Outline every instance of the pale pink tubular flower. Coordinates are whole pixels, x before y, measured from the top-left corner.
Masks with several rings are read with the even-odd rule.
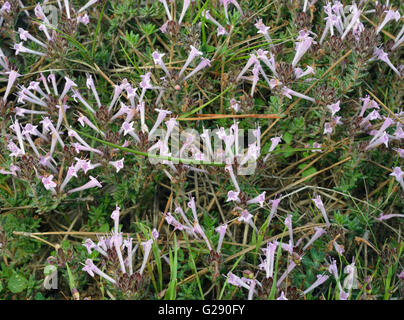
[[[84,99],[81,95],[78,90],[72,89],[72,90],[74,94],[72,95],[73,99],[77,102],[76,98],[80,99],[79,100],[91,113],[96,114],[96,112]]]
[[[65,77],[65,85],[63,90],[60,96],[60,100],[61,98],[62,100],[67,93],[72,87],[77,87],[77,84],[67,77]]]
[[[343,254],[344,250],[343,246],[339,245],[336,241],[333,241],[333,245],[335,249],[340,256]]]
[[[42,8],[39,3],[35,6],[34,11],[35,15],[39,20],[43,20],[44,21],[48,24],[50,24],[49,21],[45,15]]]
[[[278,243],[274,242],[268,242],[266,248],[262,249],[266,257],[264,265],[265,267],[266,274],[266,278],[273,278],[274,264],[274,259]]]
[[[21,128],[19,123],[18,120],[14,120],[16,121],[9,127],[16,133],[22,155],[26,154],[25,153],[24,145],[23,141],[23,137],[21,133]]]
[[[127,258],[125,262],[127,262],[129,269],[129,275],[132,275],[133,273],[133,256],[134,250],[132,249],[132,245],[133,239],[130,237],[123,241],[124,248],[125,246],[127,250]],[[136,246],[135,251],[137,248]]]
[[[336,260],[332,258],[331,259],[331,264],[329,264],[328,271],[329,273],[333,275],[336,281],[340,280],[339,279],[338,269],[336,264]]]
[[[386,148],[388,148],[389,137],[387,133],[385,132],[383,132],[381,136],[374,141],[369,143],[369,144],[365,149],[366,151],[377,147],[382,144],[385,144]]]
[[[180,206],[177,206],[177,208],[175,210],[176,213],[180,213],[181,216],[189,227],[192,228],[192,226],[190,222],[184,212]]]
[[[252,75],[253,73],[252,80],[253,84],[252,85],[250,95],[253,96],[255,89],[256,86],[258,82],[259,78],[260,66],[258,62],[257,64],[255,64],[252,70]]]
[[[393,172],[389,175],[395,177],[396,181],[400,184],[404,192],[404,183],[403,176],[404,178],[404,173],[400,167],[394,167],[393,170]]]
[[[16,80],[20,75],[19,73],[13,70],[9,71],[5,73],[8,74],[8,81],[6,89],[6,91],[3,97],[3,101],[6,102],[8,96],[13,85]]]
[[[195,232],[197,234],[201,235],[208,247],[209,251],[212,251],[212,248],[208,239],[206,235],[201,227],[197,221],[194,222],[193,232]]]
[[[11,152],[10,155],[10,157],[17,157],[21,155],[23,155],[23,153],[21,149],[17,147],[17,146],[13,141],[9,141],[7,145],[7,149]],[[12,127],[11,125],[10,128]]]
[[[393,148],[393,150],[397,152],[400,158],[404,158],[404,149],[400,148]]]
[[[150,131],[149,132],[149,138],[153,136],[154,131],[158,128],[168,114],[171,114],[171,111],[160,109],[156,109],[154,110],[159,112],[159,113],[156,121],[154,125]]]
[[[3,67],[4,71],[10,71],[10,68],[9,63],[7,57],[6,57],[0,47],[0,65]]]
[[[344,281],[343,287],[346,289],[348,289],[348,293],[347,295],[348,297],[351,293],[351,289],[356,289],[358,285],[357,274],[357,270],[355,266],[354,256],[353,258],[353,262],[347,266],[345,267],[344,272],[348,274]]]
[[[82,15],[79,15],[77,18],[77,23],[81,23],[85,25],[88,25],[90,21],[89,20],[89,16],[86,14]]]
[[[88,272],[90,276],[94,277],[94,274],[98,274],[100,276],[104,278],[110,282],[114,284],[116,284],[116,281],[112,278],[103,272],[97,267],[94,264],[92,259],[87,259],[86,262],[85,267],[82,268],[82,270]]]
[[[189,6],[191,2],[191,0],[184,0],[183,2],[183,6],[180,17],[178,21],[178,24],[181,24],[182,21]]]
[[[262,21],[262,19],[259,19],[257,23],[253,25],[258,29],[258,34],[263,34],[263,35],[267,41],[268,42],[270,43],[270,47],[273,47],[272,40],[269,34],[268,30],[269,32],[270,27],[264,25],[264,24]]]
[[[253,299],[254,291],[256,284],[256,280],[254,279],[249,279],[250,288],[248,294],[248,300],[252,300]]]
[[[123,89],[122,88],[120,85],[114,85],[114,94],[110,104],[108,108],[108,112],[112,112],[111,111],[116,101],[119,97]]]
[[[120,261],[121,272],[125,274],[126,272],[125,265],[122,254],[121,248],[123,240],[122,236],[122,232],[121,234],[116,234],[112,235],[110,240],[115,249],[116,252],[118,257],[119,263]]]
[[[40,86],[40,82],[36,81],[31,81],[29,86],[28,89],[29,90],[33,90],[37,92],[44,97],[44,98],[49,99],[49,96],[44,92],[43,91]]]
[[[228,23],[229,23],[228,10],[228,4],[232,3],[237,9],[240,13],[241,16],[245,15],[244,14],[239,4],[236,0],[221,0],[220,3],[223,4],[225,12],[225,16]]]
[[[269,150],[267,151],[270,152],[271,152],[275,150],[275,149],[281,141],[283,136],[283,135],[280,136],[271,138],[270,141],[271,139],[271,145]]]
[[[196,210],[196,204],[194,198],[195,197],[190,197],[190,201],[187,204],[187,206],[191,209],[194,219],[195,222],[198,222],[198,218]]]
[[[250,54],[250,57],[246,64],[242,70],[239,74],[236,79],[236,81],[239,81],[243,75],[251,66],[256,64],[260,62],[259,61],[256,55],[252,54]]]
[[[96,89],[94,83],[94,82],[91,75],[88,75],[86,82],[87,88],[91,89],[94,96],[96,100],[98,107],[101,107],[101,103]],[[97,1],[99,0],[95,0]]]
[[[231,1],[229,0],[220,0],[220,3],[223,5],[226,19],[227,23],[231,23],[230,22],[228,14],[228,6]]]
[[[233,191],[229,191],[227,195],[227,199],[226,202],[232,201],[236,202],[240,202],[239,196],[238,198],[240,192]]]
[[[81,138],[78,134],[78,133],[71,129],[68,129],[68,135],[69,137],[73,137],[83,145],[89,148],[91,148],[85,141],[85,140]]]
[[[296,78],[297,79],[299,79],[306,76],[310,74],[315,74],[315,73],[314,69],[310,66],[307,66],[306,70],[304,71],[300,68],[295,68],[294,71]]]
[[[114,234],[117,235],[118,235],[119,218],[120,214],[120,208],[116,203],[116,207],[115,209],[112,213],[110,217],[114,222]]]
[[[121,159],[116,161],[110,161],[109,164],[115,167],[116,171],[117,174],[121,169],[125,168],[124,167],[124,158]]]
[[[125,114],[128,115],[129,115],[132,110],[132,109],[123,103],[121,101],[121,107],[117,113],[110,118],[110,121],[112,121],[121,116]],[[125,122],[128,122],[128,120],[125,120]]]
[[[77,172],[81,169],[84,171],[85,175],[86,175],[88,171],[100,166],[102,165],[99,163],[93,165],[90,160],[87,161],[82,159],[76,158],[75,158],[77,162],[76,163],[75,167],[77,171]]]
[[[317,275],[317,280],[308,288],[304,291],[304,295],[305,295],[311,291],[325,282],[329,277],[328,275]]]
[[[339,110],[340,112],[340,101],[337,101],[336,103],[329,105],[326,106],[329,111],[331,112],[331,116],[333,117]]]
[[[78,120],[80,123],[82,127],[86,127],[84,126],[87,125],[95,131],[99,133],[103,136],[105,137],[105,133],[103,132],[99,129],[85,116],[79,112],[79,116]]]
[[[331,127],[331,123],[327,122],[325,123],[324,124],[324,129],[323,134],[331,134],[333,130],[332,125]]]
[[[376,217],[376,220],[381,221],[382,221],[393,218],[397,217],[398,218],[404,218],[404,214],[389,214],[385,215],[382,211],[380,215],[377,219]],[[403,179],[401,176],[401,180]]]
[[[360,23],[360,18],[362,11],[358,9],[357,5],[354,2],[350,9],[351,13],[351,19],[342,36],[341,37],[342,41],[346,37],[350,30],[356,26],[358,26],[361,22]]]
[[[289,236],[290,242],[292,246],[293,249],[293,235],[292,220],[292,216],[290,213],[286,218],[284,222],[287,227],[289,232]]]
[[[243,287],[247,289],[248,291],[250,288],[251,287],[247,285],[242,279],[231,272],[229,272],[225,277],[227,278],[227,282],[232,285],[239,287]]]
[[[389,67],[400,77],[401,77],[401,74],[397,69],[391,62],[388,56],[388,55],[383,49],[379,48],[376,47],[374,53],[374,58],[383,61],[388,64]]]
[[[284,291],[282,291],[281,294],[276,300],[288,300],[285,295]]]
[[[229,164],[225,166],[225,170],[229,172],[231,178],[234,186],[235,186],[237,192],[240,192],[240,188],[237,181],[233,171],[233,168],[231,164]]]
[[[69,4],[69,0],[64,0],[64,4],[66,12],[66,14],[68,19],[71,19],[70,10]]]
[[[196,49],[194,46],[190,45],[191,49],[191,50],[185,63],[180,71],[179,76],[180,79],[182,75],[191,62],[197,57],[200,56],[202,56],[203,53]]]
[[[270,52],[270,58],[267,57],[267,55],[268,51],[265,51],[261,49],[260,49],[258,50],[257,51],[257,55],[258,59],[265,63],[275,76],[277,76],[275,59],[273,54],[274,53]]]
[[[249,211],[245,209],[240,213],[240,217],[237,219],[240,223],[241,222],[245,223],[249,225],[254,229],[257,234],[258,232],[258,230],[254,223],[252,219],[254,217],[248,212]]]
[[[38,51],[32,50],[27,48],[22,45],[22,42],[14,44],[13,49],[17,52],[15,53],[17,56],[20,52],[24,53],[28,53],[41,56],[46,56],[46,53],[43,53]]]
[[[22,28],[19,28],[18,30],[19,36],[22,41],[27,41],[28,39],[47,49],[47,48],[46,44],[45,44],[30,34],[29,32]]]
[[[170,73],[166,67],[162,59],[162,57],[166,54],[161,54],[156,51],[155,50],[152,54],[152,58],[153,58],[155,64],[160,66],[166,74],[169,78],[170,77]]]
[[[313,201],[315,205],[320,211],[321,212],[328,228],[331,224],[330,223],[327,216],[324,205],[320,196],[321,195],[317,195],[314,199],[313,197]]]
[[[216,251],[218,254],[220,253],[223,242],[224,237],[228,226],[226,223],[215,228],[215,231],[219,233],[219,239]]]
[[[261,208],[262,208],[265,201],[265,197],[266,191],[264,191],[264,192],[260,194],[256,197],[247,201],[247,204],[250,204],[259,203]]]
[[[169,20],[171,21],[172,19],[171,13],[168,7],[168,5],[166,0],[159,0],[163,5],[165,9],[168,19]]]
[[[73,178],[71,177],[76,177],[77,179],[77,175],[78,169],[75,167],[77,166],[71,165],[68,170],[65,178],[60,187],[60,191],[63,191],[68,182]]]
[[[157,240],[159,236],[159,233],[157,229],[155,228],[154,228],[151,233],[152,237],[153,240]]]
[[[281,284],[292,270],[296,267],[296,263],[292,260],[290,260],[289,263],[288,267],[281,276],[277,282],[276,286],[279,287]],[[298,259],[301,260],[301,257]]]
[[[237,100],[233,98],[233,99],[230,100],[230,108],[234,110],[234,112],[239,112],[240,110],[240,105]]]
[[[321,45],[323,41],[328,32],[330,31],[332,37],[334,34],[333,27],[337,22],[337,16],[333,14],[331,6],[332,5],[328,2],[326,6],[322,7],[324,8],[324,12],[328,15],[327,16],[324,20],[326,21],[326,25],[322,35],[319,42]]]
[[[96,187],[101,188],[102,188],[102,186],[100,182],[95,178],[91,176],[90,177],[90,181],[83,185],[79,187],[70,190],[66,193],[70,193],[69,194],[81,191],[92,188]]]
[[[81,153],[79,152],[84,151],[93,152],[99,154],[102,156],[103,154],[103,152],[97,149],[90,147],[85,146],[80,144],[81,143],[73,143],[72,145],[75,149],[76,153]]]
[[[77,11],[77,14],[85,10],[89,7],[98,2],[98,0],[91,0],[89,1],[82,7]]]
[[[28,123],[27,123],[22,132],[22,134],[28,141],[31,147],[34,151],[38,158],[40,158],[40,155],[31,137],[31,135],[41,135],[39,131],[35,128],[38,126],[34,126]]]
[[[180,81],[184,81],[191,77],[198,72],[208,66],[210,66],[210,60],[206,58],[202,58],[201,62],[198,64],[196,68]]]
[[[123,122],[122,126],[119,132],[121,133],[123,131],[125,137],[128,134],[134,138],[138,143],[140,143],[140,139],[136,133],[134,131],[133,124],[134,126],[134,121],[133,121],[129,123],[127,122]]]
[[[273,217],[276,213],[280,202],[281,200],[281,198],[278,198],[273,200],[268,200],[270,201],[272,205],[270,214],[268,220],[268,225],[269,225]]]
[[[11,10],[11,6],[9,2],[7,1],[5,1],[0,9],[0,13],[5,13],[9,14]]]
[[[47,80],[51,82],[52,84],[52,85],[54,92],[57,96],[59,95],[56,81],[56,76],[52,73],[48,75]]]
[[[16,172],[21,170],[20,169],[18,166],[12,165],[10,167],[10,171],[8,171],[4,169],[0,168],[0,174],[9,175],[17,176]]]
[[[363,119],[360,124],[362,126],[366,126],[369,122],[370,121],[378,119],[381,119],[381,117],[378,111],[376,110],[374,110],[371,112],[364,118]]]
[[[240,5],[239,4],[236,0],[230,0],[230,1],[237,9],[240,13],[241,16],[244,16],[244,14],[242,10]]]
[[[309,36],[308,32],[304,30],[303,30],[299,32],[298,41],[297,43],[296,41],[296,53],[294,58],[292,62],[292,66],[295,67],[296,65],[311,46],[315,42],[313,38]]]
[[[322,235],[326,233],[327,232],[323,229],[318,227],[314,227],[315,232],[312,238],[307,243],[303,248],[303,252],[304,251],[311,246],[314,242],[315,241],[321,237]]]
[[[228,33],[222,25],[210,15],[209,10],[205,10],[202,12],[202,16],[206,17],[204,18],[210,21],[216,25],[218,29],[218,35],[223,35],[228,34]]]
[[[404,24],[403,26],[397,35],[395,39],[395,43],[392,48],[392,50],[394,50],[400,46],[404,41]]]
[[[282,89],[282,94],[289,98],[289,99],[293,98],[290,96],[296,96],[296,97],[310,101],[314,103],[315,101],[315,99],[301,93],[295,91],[285,86],[283,86]]]
[[[50,190],[54,191],[54,189],[57,185],[53,180],[53,175],[50,175],[46,177],[42,177],[42,180],[41,180],[46,190]]]
[[[393,10],[389,9],[391,10],[385,11],[386,13],[385,17],[381,24],[378,27],[376,31],[376,34],[380,33],[380,32],[389,21],[393,20],[398,21],[400,18],[400,12],[399,14],[398,10]]]

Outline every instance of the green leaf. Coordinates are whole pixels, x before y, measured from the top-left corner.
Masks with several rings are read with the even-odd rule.
[[[27,286],[28,281],[27,280],[26,278],[18,274],[13,274],[10,278],[8,282],[8,289],[13,293],[19,293],[23,291]]]
[[[311,167],[306,170],[302,172],[302,176],[303,178],[308,176],[318,171],[317,170],[317,169],[313,167]]]
[[[287,132],[283,135],[283,139],[286,143],[287,144],[289,145],[291,143],[293,136],[288,132]]]
[[[43,293],[38,292],[38,294],[37,292],[34,298],[36,300],[45,300],[45,297],[41,294]]]
[[[64,251],[68,250],[70,246],[70,242],[66,240],[65,239],[62,243],[61,247]]]

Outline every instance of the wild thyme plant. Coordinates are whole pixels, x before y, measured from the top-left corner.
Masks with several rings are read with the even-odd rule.
[[[404,295],[403,225],[404,209],[404,146],[403,77],[404,7],[400,1],[355,1],[293,0],[271,2],[226,0],[142,1],[67,0],[52,2],[0,0],[0,151],[0,251],[3,258],[0,270],[0,297],[4,299],[278,299],[402,299]]]

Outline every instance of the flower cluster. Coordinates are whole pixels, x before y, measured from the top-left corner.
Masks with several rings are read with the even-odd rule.
[[[136,258],[136,252],[138,248],[138,244],[134,245],[135,239],[129,236],[124,237],[123,233],[119,231],[120,208],[116,205],[116,209],[111,213],[111,218],[114,222],[114,229],[111,235],[99,236],[96,244],[90,237],[84,244],[90,256],[94,250],[98,252],[106,271],[103,271],[95,265],[93,259],[90,258],[86,260],[85,265],[82,270],[87,272],[92,278],[96,274],[121,289],[125,294],[132,295],[141,290],[144,284],[144,271],[151,254],[152,246],[157,244],[157,240],[159,235],[155,228],[151,233],[151,238],[141,243],[143,250],[143,257],[141,266],[136,272],[134,269],[134,262]]]

